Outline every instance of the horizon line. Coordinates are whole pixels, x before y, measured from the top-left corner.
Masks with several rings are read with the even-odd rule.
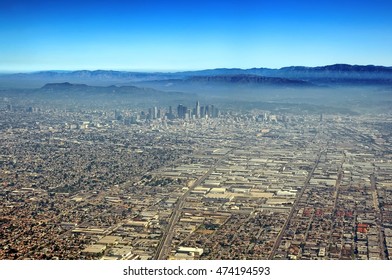
[[[0,75],[15,74],[30,74],[46,72],[53,72],[57,73],[64,72],[77,72],[86,71],[90,72],[103,71],[124,72],[129,73],[165,73],[169,74],[185,72],[192,72],[225,69],[230,70],[243,70],[260,69],[279,70],[284,68],[297,67],[312,68],[332,66],[338,65],[357,66],[370,66],[379,67],[392,68],[392,66],[371,64],[360,64],[338,63],[322,65],[315,66],[293,65],[274,68],[261,66],[259,67],[242,68],[240,67],[218,67],[214,68],[194,69],[183,70],[179,69],[167,70],[162,70],[130,69],[121,69],[109,68],[105,69],[103,68],[89,69],[85,68],[77,69],[61,69],[31,70],[27,71],[19,70],[0,70]]]

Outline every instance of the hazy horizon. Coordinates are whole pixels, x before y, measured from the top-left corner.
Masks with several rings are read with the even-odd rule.
[[[283,68],[292,67],[305,67],[309,68],[322,67],[336,65],[364,66],[372,66],[381,67],[392,68],[392,65],[367,64],[367,65],[354,64],[342,63],[332,63],[334,64],[322,65],[288,65],[280,67],[274,68],[273,67],[257,66],[247,68],[235,67],[216,67],[208,68],[200,69],[202,68],[188,69],[176,69],[168,70],[146,69],[115,69],[107,68],[75,69],[42,69],[26,71],[20,70],[0,70],[0,74],[28,74],[44,72],[63,72],[65,73],[83,71],[88,71],[92,72],[97,71],[107,71],[124,72],[147,73],[179,73],[184,72],[203,71],[207,70],[230,69],[248,70],[251,69],[265,69],[278,70]]]

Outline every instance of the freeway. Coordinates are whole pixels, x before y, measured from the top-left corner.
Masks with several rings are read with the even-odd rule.
[[[376,179],[375,174],[371,174],[370,176],[371,184],[371,188],[373,199],[373,204],[375,211],[377,219],[376,220],[376,225],[378,230],[379,236],[379,246],[381,250],[380,253],[380,258],[384,260],[388,259],[386,253],[388,251],[385,245],[385,236],[384,231],[382,226],[383,220],[381,210],[379,206],[378,195],[376,185]]]

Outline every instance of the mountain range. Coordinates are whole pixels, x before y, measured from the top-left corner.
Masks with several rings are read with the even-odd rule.
[[[46,71],[27,73],[5,74],[0,74],[0,88],[32,88],[41,87],[48,83],[61,83],[65,82],[83,84],[87,84],[93,86],[146,86],[161,89],[168,88],[176,90],[179,85],[179,89],[185,85],[191,85],[200,84],[204,86],[209,85],[225,84],[229,86],[237,85],[290,87],[319,86],[373,85],[392,86],[392,67],[368,65],[359,65],[335,64],[326,66],[314,67],[295,66],[285,67],[279,69],[261,68],[242,69],[238,68],[223,68],[194,71],[174,72],[170,73],[158,72],[135,72],[104,70],[100,70],[90,71],[86,70],[76,71]]]
[[[0,97],[6,104],[10,100],[22,100],[30,102],[53,102],[57,104],[69,104],[69,106],[80,106],[128,108],[137,105],[141,107],[160,106],[169,106],[175,104],[193,104],[197,99],[206,104],[211,103],[221,106],[241,106],[245,108],[271,108],[272,104],[292,104],[293,110],[306,104],[310,106],[321,106],[326,113],[327,108],[338,108],[339,113],[345,110],[360,112],[377,108],[378,111],[390,112],[392,104],[392,67],[337,64],[321,67],[310,67],[294,66],[277,69],[259,68],[244,69],[232,68],[225,68],[167,73],[151,72],[150,73],[100,70],[92,71],[47,71],[28,73],[6,74],[0,75]]]

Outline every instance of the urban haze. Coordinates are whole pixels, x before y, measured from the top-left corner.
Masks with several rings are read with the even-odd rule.
[[[324,260],[384,260],[392,258],[392,67],[336,64],[316,67],[225,69],[164,73],[109,71],[46,71],[30,73],[0,75],[1,88],[0,93],[0,259],[67,259],[164,260],[168,259],[207,260],[319,259]]]

